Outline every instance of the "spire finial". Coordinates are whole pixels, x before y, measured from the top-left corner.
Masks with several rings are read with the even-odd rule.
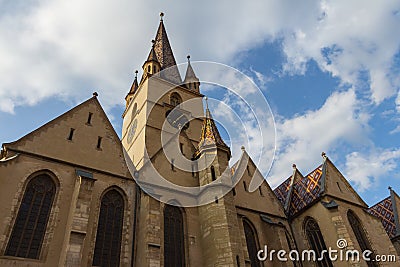
[[[188,63],[190,63],[190,55],[187,55]]]
[[[293,164],[292,167],[293,169],[297,169],[297,168],[296,164]]]
[[[93,96],[96,97],[98,96],[98,93],[97,92],[93,92]]]
[[[209,109],[208,104],[208,98],[206,95],[205,99],[206,103],[206,109],[208,110]]]
[[[156,41],[153,39],[151,41],[153,49],[155,45],[155,43]]]
[[[164,13],[162,12],[160,12],[160,21],[163,21]]]
[[[389,185],[388,190],[392,190],[392,187],[390,186]]]
[[[135,79],[137,79],[138,71],[139,70],[135,70]]]

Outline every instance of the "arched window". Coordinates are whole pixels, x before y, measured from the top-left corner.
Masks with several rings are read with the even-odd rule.
[[[5,255],[27,258],[38,259],[40,254],[40,252],[48,221],[56,190],[56,185],[50,176],[46,174],[40,174],[29,181],[26,188],[15,222],[5,253]]]
[[[119,266],[120,260],[120,256],[122,233],[124,210],[124,200],[122,195],[116,190],[114,189],[107,192],[102,198],[96,238],[93,261],[93,265],[98,266]]]
[[[358,243],[362,251],[368,250],[372,252],[374,252],[373,251],[369,242],[363,229],[364,229],[360,221],[353,211],[349,210],[347,214],[348,220],[355,235]],[[375,262],[369,261],[368,260],[367,264],[369,267],[373,267],[378,266]],[[373,253],[368,257],[372,260],[375,257]]]
[[[327,251],[327,248],[325,243],[321,232],[317,222],[312,218],[307,218],[305,224],[305,230],[307,238],[312,250],[315,251],[317,259],[321,258],[321,254],[323,250]],[[333,267],[333,265],[331,261],[327,255],[327,253],[324,253],[324,255],[323,260],[319,261],[316,261],[318,266],[321,267]]]
[[[183,219],[183,215],[180,209],[176,206],[166,205],[164,212],[164,267],[184,267],[185,265],[184,235]]]
[[[247,220],[243,220],[243,224],[246,241],[247,248],[250,261],[251,265],[251,267],[258,267],[260,266],[259,261],[257,257],[258,248],[257,243],[256,234],[254,229],[252,225]]]
[[[215,181],[216,179],[215,169],[214,166],[211,166],[210,170],[211,170],[212,181]]]
[[[172,106],[176,106],[180,104],[181,102],[182,104],[182,99],[178,93],[174,92],[173,94],[172,92],[170,99],[170,103]]]

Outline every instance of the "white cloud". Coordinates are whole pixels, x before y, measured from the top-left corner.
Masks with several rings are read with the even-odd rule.
[[[363,192],[373,186],[378,184],[380,180],[387,177],[387,175],[391,175],[391,179],[395,178],[392,172],[398,167],[397,163],[400,158],[400,149],[377,149],[379,150],[372,151],[366,154],[362,153],[356,152],[351,153],[346,156],[345,173],[346,178],[350,181],[354,182],[358,191]],[[395,182],[392,179],[391,183],[393,184]]]
[[[351,89],[347,91],[333,93],[318,110],[311,110],[303,114],[296,115],[290,119],[277,119],[277,145],[278,147],[276,159],[269,181],[273,187],[281,182],[290,175],[291,166],[294,162],[300,170],[307,172],[319,165],[322,160],[320,156],[323,151],[328,152],[334,152],[341,143],[345,143],[355,145],[367,145],[371,142],[368,138],[368,124],[369,116],[365,113],[359,110],[359,103],[356,97],[355,90]]]
[[[396,128],[389,132],[391,134],[395,134],[400,133],[400,126],[399,124]]]
[[[188,51],[194,60],[207,60],[233,62],[243,60],[237,56],[239,51],[246,51],[259,45],[268,40],[282,39],[283,50],[287,57],[286,70],[304,72],[309,60],[314,59],[322,69],[350,84],[358,84],[360,71],[369,77],[370,96],[372,101],[379,103],[384,99],[390,97],[398,90],[399,82],[391,72],[392,59],[399,47],[400,35],[396,34],[399,24],[399,2],[395,0],[389,1],[308,1],[253,1],[244,3],[237,1],[204,1],[195,3],[179,0],[173,5],[163,2],[136,2],[124,0],[117,3],[110,1],[52,1],[41,0],[29,2],[22,8],[1,2],[2,14],[0,18],[0,93],[0,110],[10,112],[18,105],[34,104],[43,99],[59,94],[68,99],[81,99],[90,96],[92,91],[98,90],[106,106],[121,104],[133,78],[130,72],[141,66],[147,54],[157,26],[157,14],[160,9],[166,12],[166,26],[178,62],[183,62]]]

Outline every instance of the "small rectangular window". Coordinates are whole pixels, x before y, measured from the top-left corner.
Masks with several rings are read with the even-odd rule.
[[[244,190],[247,192],[247,186],[245,181],[243,181]]]
[[[87,124],[89,124],[90,126],[92,118],[93,114],[94,113],[89,112],[87,122]]]
[[[261,186],[259,186],[259,192],[260,196],[264,196],[262,190]]]
[[[218,204],[218,198],[219,197],[215,196],[215,203]]]
[[[233,196],[236,196],[236,192],[235,188],[232,188]]]
[[[174,171],[174,159],[171,159],[171,170]]]
[[[102,136],[101,138],[99,135],[97,142],[97,149],[101,149]]]
[[[71,128],[69,134],[69,135],[67,139],[71,141],[73,138],[74,133],[75,129],[73,128]]]

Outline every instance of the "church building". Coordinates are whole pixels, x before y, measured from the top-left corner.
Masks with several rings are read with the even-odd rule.
[[[135,78],[125,98],[122,133],[118,136],[98,100],[97,94],[14,142],[3,144],[0,157],[0,266],[48,267],[71,266],[204,267],[328,266],[399,266],[397,256],[400,251],[399,197],[393,189],[389,190],[389,197],[371,207],[366,204],[326,154],[322,153],[321,164],[305,176],[294,166],[288,169],[288,178],[273,190],[265,179],[256,191],[250,192],[249,186],[253,177],[263,177],[244,147],[237,163],[230,162],[231,150],[222,139],[208,106],[204,107],[200,81],[189,60],[183,80],[179,70],[168,38],[162,15],[154,40],[147,58],[143,65],[143,76]],[[395,255],[396,262],[384,262],[360,260],[334,260],[322,251],[330,249],[348,251],[371,251],[370,258],[380,255]],[[319,260],[291,261],[286,254],[287,262],[276,256],[258,259],[266,255],[265,247],[271,250],[297,251],[314,250]],[[187,188],[202,188],[193,199],[188,194],[169,190],[168,183]],[[165,146],[170,146],[183,157],[172,158],[165,152]],[[177,194],[199,202],[184,206],[177,198]],[[180,159],[195,163],[188,169],[180,169]],[[154,183],[154,178],[158,172],[167,182]],[[176,141],[165,144],[162,140],[165,134]],[[227,193],[217,197],[216,192],[228,189]],[[164,132],[167,126],[177,132]]]

